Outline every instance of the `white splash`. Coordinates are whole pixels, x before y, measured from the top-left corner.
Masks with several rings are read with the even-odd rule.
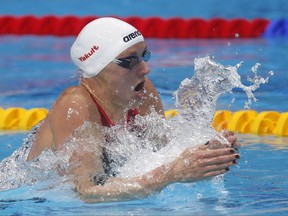
[[[269,76],[265,79],[257,75],[257,70],[260,66],[259,62],[251,69],[254,74],[253,78],[248,77],[248,81],[252,82],[252,86],[246,86],[242,84],[240,76],[237,71],[241,64],[243,63],[241,62],[235,66],[224,66],[213,61],[211,57],[209,57],[195,59],[195,72],[192,78],[183,80],[175,94],[177,108],[180,112],[182,116],[191,121],[195,121],[195,120],[204,126],[209,125],[212,121],[216,107],[216,103],[220,96],[226,93],[231,92],[233,88],[240,88],[246,93],[248,100],[245,105],[245,109],[249,109],[253,99],[256,102],[253,92],[259,88],[261,84],[267,83],[269,80]],[[268,75],[274,75],[271,71]]]
[[[247,101],[244,108],[249,110],[252,100],[256,102],[253,92],[259,88],[261,84],[268,83],[269,77],[263,78],[257,75],[257,71],[260,66],[258,63],[252,68],[253,78],[248,77],[248,81],[252,82],[251,86],[246,86],[242,84],[240,76],[237,71],[242,62],[234,66],[224,66],[215,62],[209,57],[195,59],[195,72],[192,78],[183,80],[175,94],[176,101],[175,105],[180,114],[169,121],[165,121],[154,113],[149,116],[136,118],[136,124],[145,125],[149,131],[144,132],[145,135],[140,137],[132,133],[128,133],[122,136],[123,140],[119,139],[114,143],[111,149],[112,155],[116,156],[118,153],[117,146],[122,148],[126,147],[128,154],[123,157],[127,159],[124,165],[118,168],[119,175],[127,177],[140,175],[174,159],[186,148],[201,145],[210,139],[215,137],[217,133],[211,125],[219,97],[224,94],[232,91],[233,88],[240,88],[247,94]],[[132,147],[127,145],[126,143],[132,144]],[[269,72],[270,77],[274,72]],[[134,151],[131,149],[137,147]]]

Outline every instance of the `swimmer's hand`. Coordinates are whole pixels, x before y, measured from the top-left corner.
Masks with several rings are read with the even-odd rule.
[[[205,143],[210,149],[227,148],[234,148],[237,152],[240,147],[241,147],[240,143],[239,143],[237,138],[234,133],[234,132],[226,130],[222,130],[216,137],[209,141]]]
[[[195,148],[187,149],[179,156],[179,158],[172,163],[173,169],[171,177],[174,178],[173,181],[178,182],[192,182],[201,180],[218,175],[223,174],[230,170],[230,166],[237,164],[237,161],[240,157],[238,153],[232,148],[227,148],[211,149],[207,146],[196,149]]]

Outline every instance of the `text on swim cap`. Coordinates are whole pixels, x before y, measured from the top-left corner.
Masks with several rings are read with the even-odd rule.
[[[86,54],[85,54],[82,56],[78,58],[81,62],[82,62],[86,60],[95,53],[95,51],[99,49],[99,46],[97,46],[93,45],[95,46],[91,47],[90,51]]]
[[[128,42],[133,39],[137,37],[143,35],[138,31],[134,31],[136,32],[131,33],[128,35],[124,37],[123,36],[123,40],[125,43]]]

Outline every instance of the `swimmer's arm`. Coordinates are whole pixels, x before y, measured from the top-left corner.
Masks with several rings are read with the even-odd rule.
[[[76,187],[81,199],[86,202],[94,203],[101,202],[105,202],[124,201],[143,198],[155,192],[162,190],[166,186],[167,186],[169,181],[167,176],[162,174],[162,166],[145,175],[140,177],[126,178],[116,178],[114,177],[108,178],[104,185],[96,185],[91,182],[91,178],[89,175],[88,181],[83,175],[76,183]]]
[[[121,201],[142,198],[147,196],[155,192],[160,191],[168,185],[177,182],[193,182],[218,175],[227,172],[229,167],[236,164],[236,160],[240,157],[232,148],[224,148],[222,149],[209,150],[197,149],[199,150],[191,149],[187,149],[177,158],[172,162],[162,165],[155,169],[141,176],[130,178],[109,178],[104,185],[93,185],[91,181],[83,176],[76,181],[76,188],[81,197],[81,199],[87,202],[98,202]]]
[[[144,86],[147,92],[145,97],[144,97],[143,101],[139,107],[139,112],[141,116],[145,115],[150,114],[152,106],[155,110],[155,111],[164,117],[164,110],[163,106],[162,101],[158,92],[157,91],[157,90],[151,81],[147,78]]]

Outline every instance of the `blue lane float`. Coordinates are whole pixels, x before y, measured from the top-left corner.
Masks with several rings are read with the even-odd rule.
[[[281,19],[277,20],[271,20],[267,26],[265,32],[263,34],[264,37],[287,37],[288,35],[288,20],[286,19]]]

